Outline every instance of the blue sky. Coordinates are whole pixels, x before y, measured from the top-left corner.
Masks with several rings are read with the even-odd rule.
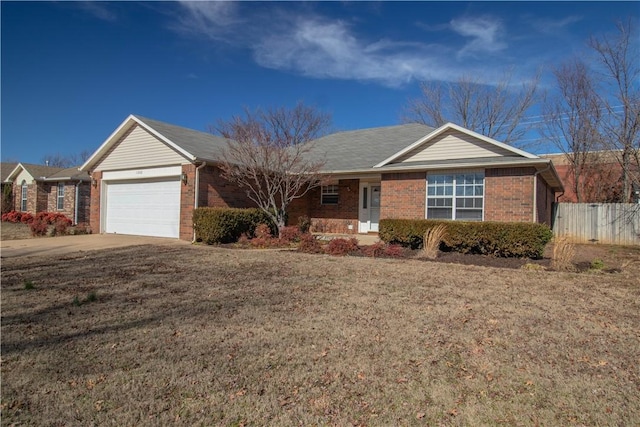
[[[223,2],[1,2],[1,159],[39,164],[46,154],[76,154],[84,150],[94,151],[130,113],[204,131],[218,120],[241,113],[244,107],[293,106],[299,100],[332,114],[336,131],[398,124],[408,100],[419,95],[419,82],[429,80],[451,81],[463,75],[480,76],[492,82],[510,67],[514,83],[526,81],[541,69],[541,88],[551,88],[550,68],[575,54],[585,53],[587,37],[613,31],[616,20],[629,18],[640,20],[640,3],[636,2],[283,2],[237,3]],[[546,152],[554,148],[530,146],[530,152]]]

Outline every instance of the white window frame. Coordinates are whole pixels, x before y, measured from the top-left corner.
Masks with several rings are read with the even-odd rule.
[[[466,221],[484,221],[485,205],[485,175],[484,171],[475,170],[473,171],[458,171],[436,172],[427,174],[425,218],[430,219],[457,220]],[[451,217],[447,218],[434,218],[429,216],[429,208],[451,208]],[[464,211],[465,209],[474,211],[481,210],[481,219],[469,218],[458,218],[458,211]],[[482,175],[481,185],[477,183],[469,184],[459,181],[466,175]],[[464,200],[473,200],[474,206],[478,200],[481,202],[481,207],[459,207],[458,203]],[[435,200],[437,199],[445,201],[450,200],[449,206],[430,206],[430,200]],[[437,177],[445,178],[441,182],[429,184],[429,178]],[[459,194],[460,192],[465,193],[465,188],[473,188],[472,195]],[[480,186],[482,193],[483,194],[479,195],[475,193]],[[433,193],[442,193],[429,195],[431,188]]]
[[[327,185],[321,185],[321,205],[337,205],[339,202],[339,188],[338,184],[331,184]]]
[[[26,181],[23,180],[21,186],[21,206],[20,204],[21,209],[19,209],[23,212],[26,212],[27,210],[28,191],[28,187]]]
[[[57,203],[56,204],[57,210],[64,210],[64,204],[65,186],[64,182],[59,182],[57,185],[57,200],[56,198]]]

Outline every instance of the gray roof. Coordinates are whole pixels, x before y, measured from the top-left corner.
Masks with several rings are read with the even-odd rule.
[[[11,172],[14,170],[18,163],[10,162],[3,162],[1,163],[0,164],[0,180],[1,182],[5,182]]]
[[[199,160],[215,160],[219,158],[218,154],[226,147],[226,139],[209,133],[186,128],[147,118],[135,115],[136,118],[149,126],[175,144],[194,156]]]
[[[89,174],[85,171],[80,171],[78,166],[69,168],[63,169],[53,174],[47,176],[46,179],[48,181],[79,180],[86,181],[90,181]]]
[[[35,180],[39,181],[46,177],[56,173],[63,170],[65,168],[54,167],[42,165],[23,163],[19,163]]]
[[[430,126],[414,123],[401,125],[340,132],[323,137],[308,143],[313,145],[309,153],[309,158],[316,160],[326,160],[324,171],[344,171],[368,169],[372,167],[422,138],[434,130]]]

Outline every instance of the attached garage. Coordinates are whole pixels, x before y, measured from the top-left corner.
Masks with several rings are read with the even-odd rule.
[[[179,234],[181,181],[177,178],[160,180],[122,181],[105,182],[106,198],[105,202],[106,211],[104,232],[109,233],[128,234],[135,235],[178,238]]]

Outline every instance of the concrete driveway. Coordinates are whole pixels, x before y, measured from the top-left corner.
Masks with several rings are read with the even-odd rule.
[[[0,257],[5,258],[24,256],[60,255],[73,252],[97,250],[104,249],[148,244],[173,245],[190,245],[190,243],[179,239],[149,237],[109,234],[93,234],[89,235],[67,236],[38,238],[18,240],[8,240],[0,242]]]

